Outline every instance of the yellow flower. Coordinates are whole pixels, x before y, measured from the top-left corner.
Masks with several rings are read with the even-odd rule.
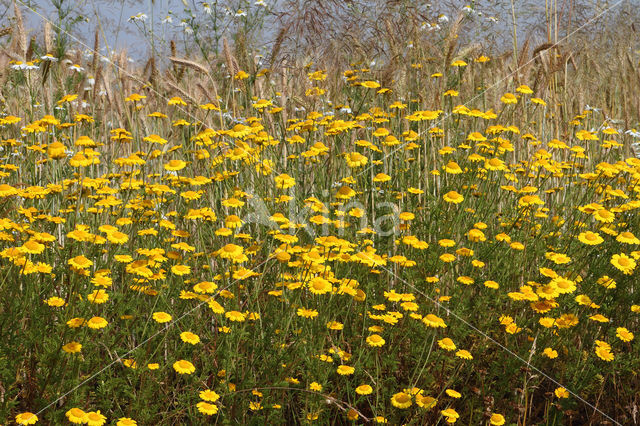
[[[336,321],[331,321],[327,323],[327,328],[333,330],[342,330],[344,327],[345,326],[341,323]]]
[[[352,408],[347,411],[347,419],[351,421],[354,421],[358,419],[359,417],[359,416],[358,412],[354,409],[353,410]]]
[[[372,81],[368,80],[370,81],[365,81],[360,83],[361,86],[368,88],[377,88],[381,87],[379,83],[375,81]]]
[[[441,110],[433,110],[435,111],[427,110],[419,110],[410,115],[406,116],[406,119],[410,121],[415,121],[434,120],[438,118],[443,111]]]
[[[198,335],[188,331],[183,331],[180,335],[181,340],[186,343],[188,343],[194,345],[200,342],[200,339]]]
[[[199,393],[199,397],[204,400],[210,402],[216,402],[220,397],[215,391],[207,389],[207,390],[202,391]]]
[[[216,301],[212,299],[207,302],[210,308],[214,313],[221,314],[225,312],[225,309]]]
[[[519,199],[518,204],[521,207],[530,207],[536,205],[544,205],[544,202],[536,195],[529,194],[525,195]]]
[[[195,366],[190,362],[186,360],[178,360],[180,361],[176,361],[173,365],[174,370],[180,374],[191,374],[196,371],[195,370]]]
[[[218,410],[218,409],[217,405],[210,403],[202,401],[196,404],[197,407],[199,412],[206,415],[212,415],[217,414]]]
[[[536,293],[540,298],[547,299],[549,300],[554,299],[560,295],[558,289],[554,286],[550,284],[549,284],[537,288]]]
[[[467,140],[473,141],[476,142],[483,142],[487,140],[487,139],[482,133],[478,132],[472,132],[474,133],[470,133],[468,137],[467,135]]]
[[[167,142],[167,140],[163,138],[156,134],[151,134],[151,135],[144,137],[143,140],[144,141],[152,143],[162,144],[166,144]]]
[[[235,74],[233,78],[236,80],[241,80],[245,79],[249,77],[249,74],[242,70],[240,70]]]
[[[336,196],[337,199],[347,200],[351,198],[356,195],[356,192],[348,186],[344,185],[337,191]]]
[[[518,328],[515,322],[506,326],[505,331],[510,334],[516,334],[522,330],[519,326]]]
[[[446,389],[445,392],[447,395],[453,398],[459,398],[463,395],[462,394],[452,389]]]
[[[38,416],[30,412],[24,412],[19,414],[15,417],[15,419],[16,423],[20,425],[28,425],[35,424],[38,420]]]
[[[354,168],[360,167],[366,165],[368,161],[368,158],[357,152],[352,152],[345,155],[345,159],[349,167]]]
[[[631,275],[636,267],[636,261],[632,258],[623,253],[621,254],[614,254],[611,259],[611,264],[626,275]]]
[[[448,191],[443,197],[444,200],[449,203],[459,204],[460,203],[465,199],[462,195],[455,191]]]
[[[79,343],[74,341],[69,343],[62,346],[63,351],[69,353],[79,353],[81,350],[82,346],[83,345]]]
[[[282,189],[287,189],[293,187],[296,183],[294,178],[287,174],[279,174],[281,175],[275,177],[276,187]]]
[[[455,162],[451,161],[446,164],[444,168],[446,173],[451,174],[459,174],[463,173],[463,171],[459,165]]]
[[[327,280],[321,277],[315,277],[308,283],[308,287],[310,292],[314,294],[319,295],[327,293],[331,291],[332,287],[331,283]]]
[[[233,244],[227,244],[214,253],[218,255],[218,256],[224,259],[228,259],[232,260],[232,262],[236,263],[240,263],[249,259],[244,253],[243,247]]]
[[[185,106],[187,105],[186,102],[179,97],[175,96],[170,99],[169,100],[167,104],[170,105],[176,105]]]
[[[301,317],[308,318],[314,318],[318,316],[318,311],[311,309],[304,308],[301,308],[297,309],[297,315]]]
[[[269,106],[273,106],[273,102],[270,100],[263,99],[259,99],[258,101],[252,104],[253,107],[259,110],[263,110],[265,108]]]
[[[135,93],[134,93],[124,99],[127,102],[137,102],[141,100],[146,98],[146,96]],[[73,96],[77,97],[77,95],[66,95],[65,98],[69,96]]]
[[[310,73],[307,74],[307,75],[310,80],[323,81],[327,78],[327,74],[321,70],[317,70],[317,71]]]
[[[100,426],[104,425],[106,421],[106,417],[105,416],[101,414],[100,410],[99,410],[95,412],[87,412],[84,419],[88,426]]]
[[[77,328],[85,324],[85,320],[82,318],[73,318],[66,322],[66,324],[71,328]]]
[[[95,290],[90,294],[87,296],[87,300],[92,303],[99,304],[106,303],[104,302],[108,301],[109,297],[108,293],[104,290],[102,289],[98,289],[100,290]]]
[[[444,410],[441,410],[441,415],[447,418],[447,422],[452,423],[453,423],[459,418],[459,414],[453,409],[452,408],[448,408]]]
[[[616,241],[626,244],[640,244],[640,239],[634,236],[634,234],[630,232],[622,232],[616,237]]]
[[[369,346],[376,347],[381,347],[386,343],[384,339],[379,335],[378,334],[374,334],[368,337],[367,337],[366,341]]]
[[[569,392],[563,387],[559,387],[555,389],[554,393],[557,398],[568,398],[569,396]]]
[[[553,278],[549,284],[555,287],[556,291],[560,294],[565,294],[574,292],[576,289],[576,283],[571,280],[561,277]]]
[[[30,239],[24,243],[20,249],[21,249],[21,251],[27,254],[39,254],[43,252],[45,248],[45,246],[37,241],[33,239]]]
[[[479,229],[474,228],[474,229],[469,230],[467,233],[467,238],[472,242],[481,242],[486,241],[486,238],[483,232]]]
[[[452,339],[448,338],[444,338],[440,340],[438,340],[438,345],[442,348],[448,351],[452,351],[456,349],[456,346]]]
[[[598,209],[600,210],[596,210],[593,214],[594,218],[599,221],[605,223],[612,223],[615,219],[615,214],[605,209]]]
[[[45,303],[47,303],[47,305],[54,307],[61,307],[65,305],[65,300],[59,297],[49,297],[51,298],[45,300]]]
[[[615,289],[617,285],[616,281],[611,278],[607,276],[602,276],[604,277],[599,278],[597,282],[599,284],[609,290],[611,289]]]
[[[515,90],[518,92],[524,94],[532,94],[533,92],[533,91],[529,86],[525,85],[521,85]]]
[[[321,392],[323,388],[322,385],[316,382],[312,382],[309,386],[309,389],[313,391]]]
[[[614,358],[614,356],[609,347],[603,346],[596,346],[595,351],[596,355],[602,360],[608,362],[612,361]]]
[[[450,253],[444,253],[439,257],[440,259],[441,260],[446,263],[450,263],[456,260],[456,256]]]
[[[404,409],[409,408],[412,404],[412,400],[410,395],[404,392],[398,392],[392,396],[391,401],[392,405],[397,408]]]
[[[85,421],[86,413],[82,410],[79,408],[75,408],[75,407],[68,410],[65,414],[66,416],[70,422],[76,424],[80,424],[85,423]]]
[[[468,360],[474,359],[473,358],[472,354],[469,351],[465,350],[458,350],[455,355],[460,358]]]
[[[355,368],[350,366],[345,365],[341,365],[337,368],[336,372],[340,375],[351,375],[355,372]]]
[[[80,255],[73,258],[69,259],[68,264],[76,268],[83,269],[88,268],[93,265],[93,262],[82,255]]]
[[[600,314],[595,314],[597,315],[590,316],[589,319],[594,321],[601,322],[609,322],[609,319]]]
[[[113,244],[123,244],[127,242],[129,238],[126,234],[118,231],[114,231],[107,234],[107,240]]]
[[[181,170],[185,168],[187,164],[185,161],[175,159],[170,161],[164,165],[164,169],[168,171],[177,171]]]
[[[579,241],[583,243],[583,244],[592,245],[596,245],[600,244],[605,241],[604,240],[598,233],[595,233],[590,231],[586,231],[579,234],[578,237]]]
[[[220,111],[220,109],[218,106],[211,103],[205,103],[207,104],[203,104],[199,105],[200,108],[204,110],[211,111],[211,110],[216,111]]]
[[[501,426],[505,424],[505,420],[504,416],[500,414],[495,413],[491,415],[490,420],[490,424],[493,426]]]
[[[356,393],[360,395],[368,395],[372,393],[373,389],[370,385],[366,384],[362,384],[355,389]]]
[[[518,101],[515,95],[511,93],[506,93],[500,98],[501,102],[502,102],[506,104],[517,104]]]
[[[179,264],[177,265],[173,265],[171,269],[171,272],[175,275],[181,276],[190,274],[191,270],[190,266]]]
[[[423,395],[420,390],[420,392],[416,393],[415,396],[416,403],[419,407],[427,409],[432,408],[434,407],[438,400],[430,396]]]
[[[491,289],[498,289],[499,287],[499,283],[496,282],[491,280],[488,280],[484,282],[484,286]]]
[[[161,323],[166,323],[172,320],[172,316],[169,314],[165,312],[157,312],[153,313],[152,317],[156,322]]]
[[[96,316],[94,316],[87,321],[87,325],[89,328],[96,329],[100,329],[105,327],[109,324],[108,323],[104,318]]]
[[[490,158],[492,159],[485,160],[484,166],[487,170],[494,171],[506,171],[509,169],[508,168],[502,160],[498,158]]]
[[[137,362],[133,359],[123,359],[123,363],[126,367],[134,369],[137,369]]]
[[[225,317],[231,321],[236,322],[244,322],[246,318],[244,314],[242,312],[236,311],[229,311],[225,313]]]
[[[616,330],[616,336],[621,340],[625,342],[628,342],[633,340],[634,338],[634,334],[627,329],[623,327],[618,327]]]
[[[391,180],[391,176],[388,175],[384,173],[378,173],[377,175],[373,177],[373,182],[381,183],[382,182],[386,182]]]
[[[8,197],[15,195],[16,195],[20,192],[17,189],[7,184],[2,183],[4,184],[0,184],[0,196],[1,198]]]
[[[570,262],[571,262],[571,258],[568,256],[564,254],[560,253],[555,253],[549,252],[551,253],[546,253],[545,256],[546,257],[553,262],[559,265],[562,264],[566,264]]]

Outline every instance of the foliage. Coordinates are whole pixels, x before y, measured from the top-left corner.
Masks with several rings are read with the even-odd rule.
[[[378,65],[362,61],[343,68],[293,60],[266,70],[254,62],[250,46],[222,40],[221,59],[171,57],[171,67],[136,66],[121,52],[104,59],[67,50],[64,57],[49,55],[37,41],[24,52],[10,51],[3,67],[0,184],[0,417],[26,424],[36,419],[44,423],[190,424],[210,422],[264,424],[387,422],[394,424],[491,424],[632,422],[638,397],[637,334],[640,294],[636,292],[639,256],[640,159],[635,156],[637,106],[627,93],[635,85],[633,59],[615,64],[621,75],[587,86],[586,64],[595,58],[575,54],[564,44],[518,49],[519,60],[457,45],[464,18],[448,23],[432,45],[419,45]],[[389,38],[385,50],[397,49]]]

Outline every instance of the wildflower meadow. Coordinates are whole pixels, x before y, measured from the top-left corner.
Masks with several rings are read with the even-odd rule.
[[[327,3],[329,12],[313,11],[310,1],[288,11],[267,47],[259,50],[255,35],[273,13],[266,1],[232,1],[224,14],[217,3],[186,2],[184,11],[173,11],[174,40],[151,31],[151,12],[134,15],[126,23],[151,41],[148,58],[131,59],[125,50],[109,49],[99,28],[89,43],[74,33],[72,15],[50,20],[19,0],[9,4],[0,38],[0,424],[90,425],[304,424],[631,425],[639,421],[640,359],[636,335],[640,330],[640,130],[640,50],[627,14],[609,28],[598,20],[619,16],[613,7],[568,25],[557,0],[547,1],[544,37],[519,37],[521,28],[505,27],[512,44],[491,43],[491,21],[471,4],[439,15],[409,2],[390,2],[382,15],[323,40],[321,31],[339,31],[321,19],[336,15],[344,25],[363,1]],[[26,14],[40,21],[40,28],[27,28]],[[507,17],[518,12],[517,3],[506,3]]]

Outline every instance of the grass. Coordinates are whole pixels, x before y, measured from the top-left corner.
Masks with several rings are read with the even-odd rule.
[[[220,39],[222,56],[185,57],[172,47],[168,67],[152,56],[144,67],[131,65],[123,51],[105,61],[70,49],[53,59],[44,56],[54,45],[50,35],[28,42],[19,24],[2,52],[0,214],[0,417],[8,422],[52,424],[274,424],[387,422],[391,424],[632,424],[638,397],[638,293],[640,161],[634,152],[638,111],[636,59],[622,47],[598,54],[564,44],[524,42],[514,53],[500,55],[459,41],[468,19],[462,15],[403,54],[399,39],[386,38],[387,60],[374,66],[354,49],[350,65],[334,56],[323,62],[277,61],[293,36],[287,25],[277,36],[268,70],[258,66],[247,38]]]

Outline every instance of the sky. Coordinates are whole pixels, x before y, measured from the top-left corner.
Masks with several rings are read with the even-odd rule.
[[[50,20],[53,25],[69,23],[71,18],[79,18],[72,32],[75,42],[83,43],[88,50],[93,47],[94,32],[98,27],[100,35],[101,53],[106,53],[108,49],[117,50],[126,49],[129,56],[136,60],[146,60],[151,50],[151,28],[156,51],[166,55],[168,51],[168,41],[174,38],[181,47],[181,39],[190,35],[185,33],[185,25],[180,22],[190,14],[188,10],[200,19],[211,23],[212,16],[206,14],[205,2],[198,0],[16,0],[22,7],[27,27],[34,34],[41,36],[44,20]],[[478,18],[502,32],[509,38],[512,20],[510,0],[436,0],[428,9],[434,18],[446,8],[452,15],[467,5],[473,5]],[[252,12],[269,10],[282,13],[282,5],[288,0],[209,0],[210,5],[217,5],[227,20],[242,19],[241,7]],[[524,41],[532,25],[544,15],[545,0],[515,0],[519,42]],[[556,0],[560,8],[564,4],[581,3],[582,8],[592,8],[594,13],[607,4],[605,0]],[[6,22],[13,14],[10,0],[0,0],[0,22]],[[272,40],[277,30],[272,19],[263,28],[259,40]],[[58,19],[55,4],[70,11],[69,16],[62,21]],[[366,2],[376,3],[376,0],[359,0]],[[497,18],[497,22],[489,21],[493,17]],[[139,19],[130,19],[138,14]],[[421,1],[424,6],[428,3]]]

